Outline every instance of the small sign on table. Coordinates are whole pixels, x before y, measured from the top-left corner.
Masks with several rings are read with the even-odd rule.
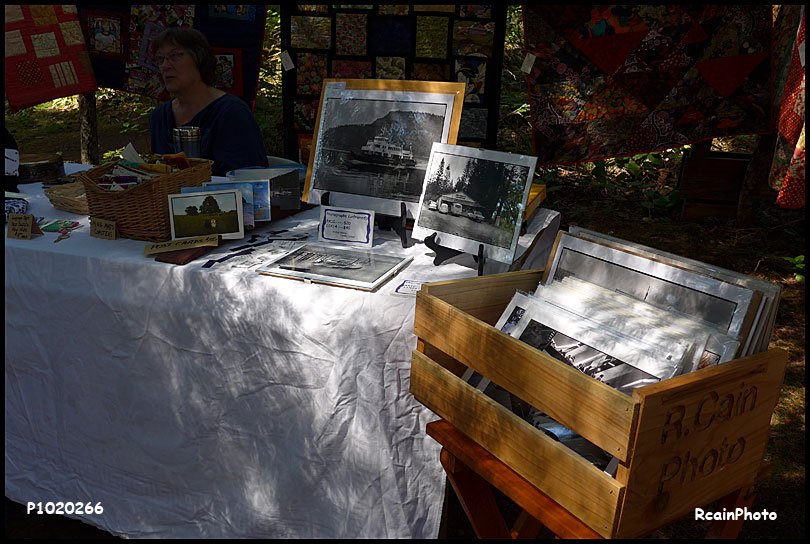
[[[112,221],[94,218],[90,218],[91,224],[90,236],[94,237],[111,240],[117,239],[117,231],[116,222]]]
[[[43,234],[36,222],[33,215],[27,214],[8,214],[7,238],[16,239],[30,240],[33,234]]]
[[[337,243],[370,249],[373,244],[374,211],[353,209],[334,206],[321,206],[318,238],[318,242]]]

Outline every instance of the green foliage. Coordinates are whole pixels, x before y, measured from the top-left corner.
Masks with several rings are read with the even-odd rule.
[[[107,151],[102,154],[102,162],[109,162],[118,159],[121,155],[126,146],[113,150]]]
[[[794,275],[796,281],[800,283],[804,283],[805,279],[804,274],[805,263],[804,262],[804,256],[803,254],[796,257],[783,257],[783,259],[792,265],[792,269],[790,270]]]

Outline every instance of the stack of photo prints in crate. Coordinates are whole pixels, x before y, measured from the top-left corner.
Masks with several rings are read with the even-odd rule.
[[[629,396],[636,388],[767,350],[775,319],[781,288],[766,281],[580,228],[571,227],[569,232],[560,233],[543,280],[534,293],[516,292],[495,327]],[[598,467],[614,476],[618,460],[535,408],[469,369],[464,377],[469,383],[553,438],[566,445]]]

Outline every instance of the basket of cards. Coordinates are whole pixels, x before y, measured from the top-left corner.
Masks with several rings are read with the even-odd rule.
[[[79,180],[74,182],[58,185],[45,189],[44,193],[52,204],[54,208],[80,215],[88,215],[89,213],[85,189],[83,184]]]
[[[168,195],[180,193],[182,187],[197,187],[211,180],[212,161],[204,159],[187,159],[183,153],[176,155],[167,155],[152,157],[145,157],[146,161],[137,163],[123,160],[114,161],[78,174],[85,191],[88,207],[88,215],[93,218],[114,221],[120,237],[156,242],[167,241],[171,236],[170,218],[168,206]]]

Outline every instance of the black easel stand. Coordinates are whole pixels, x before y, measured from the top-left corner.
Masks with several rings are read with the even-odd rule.
[[[403,249],[408,247],[408,238],[406,229],[407,215],[407,210],[404,202],[400,202],[400,216],[392,216],[379,214],[375,214],[378,226],[380,230],[390,230],[392,229],[399,235]]]
[[[436,232],[425,238],[424,242],[427,247],[435,252],[436,256],[433,262],[434,266],[438,266],[445,261],[464,253],[464,252],[452,249],[439,245],[436,241]],[[483,276],[483,270],[486,260],[483,254],[484,247],[483,244],[479,244],[478,254],[472,256],[478,265],[478,276]]]

